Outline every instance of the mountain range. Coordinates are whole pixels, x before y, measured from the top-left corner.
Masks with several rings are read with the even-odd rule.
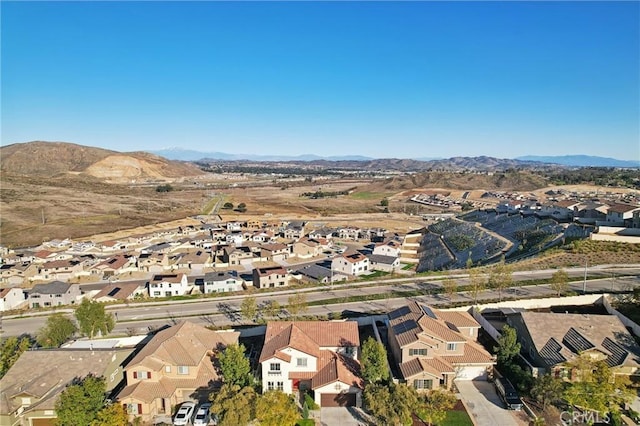
[[[177,148],[176,147],[148,151],[154,154],[173,160],[187,161],[216,160],[233,161],[237,160],[260,161],[290,161],[295,162],[299,161],[310,162],[322,160],[329,161],[368,162],[380,159],[358,155],[332,156],[321,156],[313,154],[306,154],[295,156],[278,155],[238,154],[233,154],[221,152],[209,152]],[[517,157],[512,159],[521,162],[531,162],[560,165],[572,167],[607,167],[630,168],[640,168],[640,160],[622,160],[606,157],[582,155],[548,156],[537,156],[529,155]],[[422,157],[409,160],[433,162],[436,168],[441,162],[468,157],[455,157],[448,159],[433,157]]]

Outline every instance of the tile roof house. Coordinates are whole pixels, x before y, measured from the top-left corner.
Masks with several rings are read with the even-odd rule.
[[[316,403],[323,407],[334,406],[361,406],[363,381],[359,375],[360,367],[357,360],[360,346],[357,322],[303,321],[294,322],[268,322],[267,326],[264,345],[259,360],[262,370],[262,381],[263,391],[280,390],[289,394],[300,391],[313,390]]]
[[[90,374],[106,377],[107,392],[110,392],[121,384],[124,378],[122,364],[134,349],[41,349],[24,352],[16,362],[0,380],[0,425],[50,425],[56,416],[55,404],[60,394],[68,384],[79,378],[83,378]]]
[[[177,274],[160,274],[154,275],[148,286],[149,297],[163,297],[178,296],[188,294],[193,286],[189,284],[186,274],[181,273]]]
[[[92,267],[93,270],[107,277],[117,275],[121,273],[138,270],[136,257],[129,255],[118,254],[108,258]]]
[[[238,276],[237,271],[215,271],[206,273],[202,281],[203,288],[202,292],[205,294],[227,292],[243,291],[244,287],[244,280]]]
[[[349,275],[357,276],[369,273],[370,271],[370,262],[368,257],[359,252],[353,253],[345,253],[339,256],[333,257],[331,268],[335,271]]]
[[[605,361],[610,368],[614,369],[616,374],[640,375],[640,347],[616,315],[597,315],[527,312],[519,312],[507,315],[507,323],[515,328],[523,353],[534,366],[545,369],[559,377],[571,378],[571,369],[567,364],[574,360],[582,353],[589,353],[593,358]]]
[[[394,257],[399,257],[402,246],[402,242],[397,240],[393,239],[384,242],[376,244],[373,250],[372,254],[377,255],[389,256]]]
[[[238,343],[239,332],[223,331],[213,331],[187,321],[183,321],[173,326],[160,331],[152,338],[125,367],[126,385],[115,398],[124,405],[130,415],[141,417],[143,421],[151,421],[157,416],[162,417],[171,416],[173,407],[187,400],[199,400],[203,402],[207,400],[210,392],[220,386],[220,379],[214,365],[214,359],[217,353],[229,345]]]
[[[121,282],[109,284],[98,292],[93,298],[95,301],[102,302],[112,302],[133,300],[137,297],[143,297],[147,295],[146,282],[144,281],[134,281],[130,282]]]
[[[441,387],[450,388],[454,380],[486,380],[489,372],[495,363],[492,356],[476,342],[480,325],[467,312],[437,310],[428,306],[412,301],[407,305],[389,313],[388,339],[395,359],[399,364],[400,370],[407,383],[419,390]]]
[[[80,286],[76,284],[71,284],[59,281],[53,281],[48,283],[35,285],[32,289],[28,291],[27,301],[30,308],[35,308],[57,306],[75,304],[81,296]]]

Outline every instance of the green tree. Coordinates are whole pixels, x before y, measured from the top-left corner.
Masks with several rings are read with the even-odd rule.
[[[254,379],[251,373],[251,369],[249,360],[245,355],[245,347],[241,344],[230,344],[219,354],[218,359],[223,378],[223,382],[241,387],[249,386],[253,383]]]
[[[128,415],[122,405],[118,403],[110,404],[98,411],[95,419],[92,421],[91,426],[122,426],[128,424]]]
[[[165,192],[169,192],[173,191],[173,187],[169,184],[165,184],[163,185],[158,185],[156,188],[156,192],[160,192],[161,193]]]
[[[2,378],[18,359],[22,353],[33,346],[33,339],[28,335],[22,335],[24,336],[17,337],[13,336],[2,340],[0,347],[0,378]]]
[[[498,365],[503,366],[512,363],[515,357],[519,355],[521,349],[521,345],[517,340],[516,329],[506,325],[502,328],[501,335],[498,339],[498,346],[494,347],[494,351],[496,351]]]
[[[240,310],[242,317],[249,321],[255,321],[258,311],[256,299],[254,296],[248,296],[243,299],[240,308]]]
[[[387,362],[387,354],[384,345],[370,337],[362,344],[361,356],[360,360],[361,364],[362,378],[369,383],[376,383],[388,380],[389,378],[389,372]]]
[[[55,348],[59,347],[73,336],[77,330],[77,327],[71,319],[62,313],[55,313],[48,317],[45,326],[38,331],[37,336],[37,341],[40,346],[47,348]]]
[[[568,282],[569,278],[568,274],[565,270],[561,269],[552,274],[551,281],[551,289],[556,292],[558,297],[564,292],[568,289]]]
[[[485,287],[485,280],[481,273],[480,269],[474,268],[470,268],[472,269],[468,269],[469,283],[469,292],[471,296],[474,300],[474,304],[477,304],[477,300],[480,293]]]
[[[447,411],[451,410],[455,406],[457,399],[453,393],[449,391],[441,389],[435,389],[437,390],[432,390],[420,396],[420,406],[418,410],[418,416],[429,425],[436,424],[440,424],[445,419]]]
[[[292,396],[286,394],[281,391],[268,391],[259,397],[256,406],[256,417],[259,421],[261,426],[293,426],[299,418],[300,414]]]
[[[500,302],[502,298],[502,291],[513,285],[513,278],[511,269],[505,262],[504,255],[501,260],[498,264],[494,265],[490,272],[488,282],[488,286],[493,289],[497,289],[499,296]]]
[[[287,310],[292,314],[294,318],[297,318],[298,314],[306,312],[308,309],[308,305],[306,299],[305,293],[296,293],[288,298],[288,305]]]
[[[75,315],[79,325],[79,329],[82,334],[92,339],[99,331],[103,336],[109,334],[114,327],[115,323],[113,316],[109,313],[105,311],[104,307],[100,302],[90,301],[87,299],[83,299],[81,303],[75,311]]]
[[[456,294],[458,285],[456,280],[451,278],[452,277],[446,276],[448,277],[443,280],[442,285],[443,289],[445,293],[449,299],[451,301],[454,295]]]
[[[225,202],[222,208],[225,209],[233,209],[234,206],[233,203],[229,202]]]
[[[544,410],[549,404],[560,400],[563,394],[564,386],[562,380],[554,377],[550,374],[545,374],[536,378],[530,392],[531,396],[542,405]]]
[[[389,206],[389,202],[387,198],[385,198],[381,200],[380,205],[380,206],[384,207],[388,207]]]
[[[257,395],[254,388],[249,386],[243,388],[225,382],[222,386],[219,392],[210,394],[210,401],[212,401],[212,406],[211,411],[218,415],[218,426],[243,426],[249,424],[255,417],[256,409]]]
[[[237,206],[236,210],[243,213],[246,212],[247,208],[245,203],[239,203]]]
[[[270,300],[265,303],[263,309],[264,315],[273,318],[278,317],[280,313],[281,309],[281,307],[278,301],[274,300]]]
[[[98,412],[104,407],[105,403],[106,384],[104,378],[90,375],[80,381],[70,385],[65,388],[56,402],[55,407],[57,417],[55,421],[56,425],[65,426],[84,426],[91,425],[93,421],[97,418]]]
[[[392,382],[386,385],[378,383],[370,384],[366,384],[364,392],[364,398],[365,404],[368,410],[376,419],[380,424],[389,425],[404,425],[411,424],[412,420],[412,414],[420,409],[420,404],[419,397],[415,389],[404,384],[396,384]]]

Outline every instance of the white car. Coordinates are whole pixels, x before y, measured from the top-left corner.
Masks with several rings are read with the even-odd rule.
[[[211,418],[210,413],[211,403],[204,403],[198,407],[198,408],[193,421],[193,426],[205,426],[209,425]]]
[[[175,416],[173,422],[173,426],[184,426],[188,425],[195,410],[196,406],[194,402],[189,401],[182,404]]]

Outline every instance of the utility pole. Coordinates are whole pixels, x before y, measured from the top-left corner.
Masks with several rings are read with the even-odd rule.
[[[41,210],[42,223],[44,226],[45,222],[44,208],[43,206]]]

